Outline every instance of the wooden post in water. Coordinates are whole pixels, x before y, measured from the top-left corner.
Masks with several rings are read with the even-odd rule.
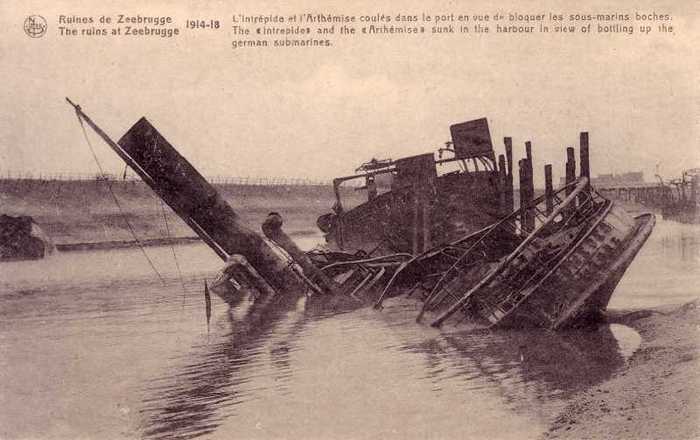
[[[527,159],[526,164],[527,166],[526,171],[526,175],[527,205],[531,205],[534,199],[534,190],[533,167],[531,159]],[[535,221],[534,208],[532,207],[527,209],[527,222],[526,226],[530,231],[534,230],[535,226]]]
[[[534,175],[532,150],[532,146],[530,141],[526,141],[525,145],[527,164],[527,181],[528,199],[531,203],[534,199]],[[530,222],[527,226],[534,230],[535,220],[534,211],[530,209],[528,218]]]
[[[526,211],[523,209],[526,204],[526,197],[527,199],[526,190],[526,159],[522,159],[518,161],[519,181],[519,207],[521,211],[520,215],[521,235],[527,235],[522,231],[524,231],[526,222]]]
[[[576,180],[575,173],[576,166],[575,159],[575,152],[573,147],[567,147],[567,158],[565,174],[565,180],[567,186],[572,183]],[[568,195],[574,190],[573,186],[566,189],[566,195]]]
[[[546,214],[549,215],[553,212],[553,193],[552,170],[552,164],[546,164],[544,168],[545,178],[545,192]]]
[[[590,174],[589,151],[589,143],[588,132],[581,132],[580,135],[580,176],[588,178],[589,182],[586,189],[589,189],[590,185]]]
[[[514,203],[513,170],[513,163],[512,142],[512,138],[508,137],[504,137],[504,143],[505,147],[507,171],[506,180],[506,208],[509,213],[514,210]]]
[[[499,183],[499,187],[501,190],[499,196],[499,205],[504,213],[509,211],[507,195],[508,190],[507,179],[506,161],[504,155],[500,154],[498,159]],[[512,190],[511,192],[511,198],[512,196]]]
[[[525,142],[526,157],[531,163],[532,165],[532,148],[530,140]]]
[[[520,198],[521,216],[521,227],[526,233],[525,235],[529,234],[534,228],[534,217],[532,212],[532,208],[528,208],[532,201],[532,196],[534,192],[531,186],[531,177],[529,171],[530,166],[527,159],[523,159],[519,161]]]

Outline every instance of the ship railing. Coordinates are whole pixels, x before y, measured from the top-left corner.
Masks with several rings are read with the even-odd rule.
[[[519,280],[517,291],[508,290],[507,294],[497,296],[505,300],[518,292],[523,292],[565,250],[561,249],[546,261],[539,261],[533,266],[524,251],[538,246],[536,242],[540,237],[550,235],[583,223],[596,212],[597,201],[602,199],[588,184],[588,179],[584,177],[573,183],[560,188],[552,196],[552,212],[548,214],[537,205],[545,203],[548,196],[541,196],[528,205],[524,206],[490,226],[475,242],[468,246],[463,255],[448,268],[429,294],[424,309],[430,309],[432,299],[446,297],[440,294],[442,289],[457,277],[466,275],[463,269],[464,263],[472,258],[474,251],[482,244],[488,246],[488,241],[498,233],[509,232],[514,236],[518,236],[520,241],[517,247],[497,264],[494,268],[475,285],[459,296],[458,300],[453,302],[445,312],[433,321],[432,325],[438,326],[457,311],[468,309],[468,304],[476,297],[482,296],[488,299],[493,286],[503,287],[506,275],[508,280]],[[528,214],[529,209],[534,211],[537,220],[533,229],[524,228],[523,216]],[[466,243],[473,239],[472,235],[452,244]],[[526,264],[517,264],[518,259]],[[453,294],[449,297],[458,296]]]

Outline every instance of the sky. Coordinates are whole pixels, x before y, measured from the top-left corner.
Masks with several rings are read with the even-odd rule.
[[[577,146],[580,131],[590,132],[592,174],[642,170],[649,181],[657,168],[666,178],[677,177],[683,169],[700,166],[700,129],[698,7],[695,1],[623,1],[571,2],[567,1],[503,2],[496,6],[489,2],[317,2],[298,0],[282,2],[149,2],[147,8],[136,2],[46,1],[3,2],[0,7],[0,173],[95,173],[97,169],[76,119],[64,98],[69,97],[116,141],[143,115],[206,176],[304,177],[323,180],[350,173],[369,158],[395,158],[432,151],[449,139],[449,125],[486,116],[497,153],[503,153],[503,136],[513,136],[516,158],[524,155],[523,141],[532,140],[537,184],[541,184],[544,163],[553,163],[555,183],[564,172],[565,146]],[[561,13],[657,11],[673,15],[674,34],[626,35],[457,35],[336,38],[332,48],[232,49],[230,30],[190,32],[175,39],[84,38],[60,37],[56,31],[58,15],[143,14],[171,15],[177,22],[196,17],[219,18],[227,28],[234,14],[296,13],[310,11],[350,14],[443,12],[466,13]],[[46,17],[50,28],[43,38],[28,38],[23,31],[24,18],[34,13]],[[109,172],[120,173],[124,166],[112,151],[92,138],[100,161]]]

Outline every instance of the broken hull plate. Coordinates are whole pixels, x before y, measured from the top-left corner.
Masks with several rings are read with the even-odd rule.
[[[590,231],[571,250],[558,266],[545,277],[533,291],[514,309],[509,313],[499,317],[493,315],[486,317],[491,326],[510,327],[540,326],[554,330],[569,327],[580,326],[599,318],[606,309],[611,296],[625,272],[651,233],[655,224],[654,214],[644,214],[633,218],[620,207],[612,205]]]

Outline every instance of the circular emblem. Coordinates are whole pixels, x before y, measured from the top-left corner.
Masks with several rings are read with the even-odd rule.
[[[25,19],[24,24],[24,30],[27,35],[32,38],[39,38],[43,36],[46,32],[47,28],[47,23],[44,17],[37,15],[30,15]]]

